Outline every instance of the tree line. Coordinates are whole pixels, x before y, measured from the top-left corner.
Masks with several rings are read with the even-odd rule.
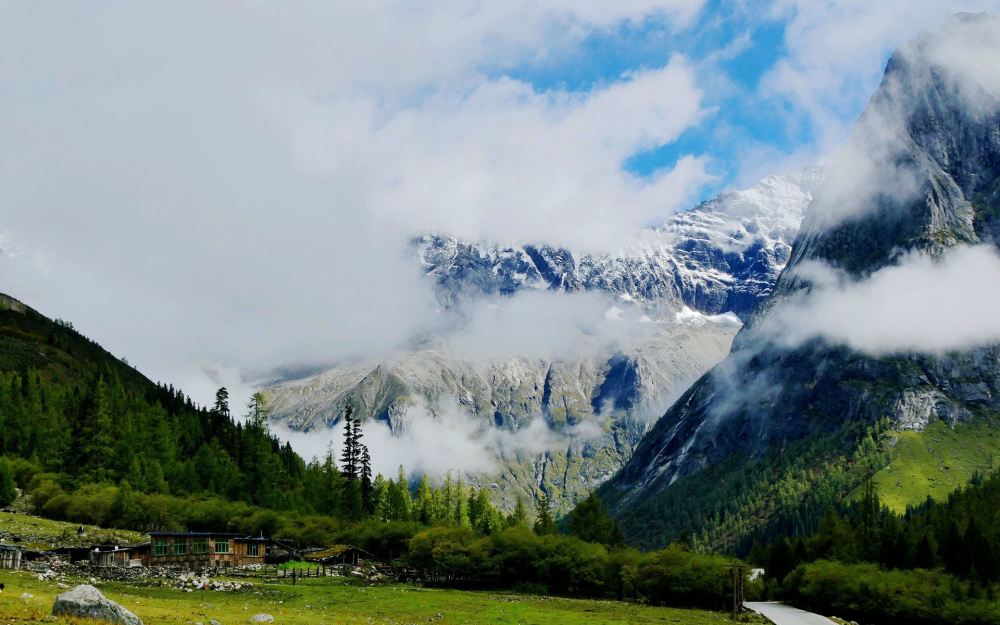
[[[815,533],[793,538],[781,538],[767,545],[755,544],[749,558],[766,568],[771,593],[854,618],[893,623],[1000,623],[1000,474],[985,475],[977,473],[966,487],[956,490],[943,502],[929,498],[919,506],[909,506],[904,513],[897,513],[882,504],[872,481],[866,480],[857,499],[826,510]]]

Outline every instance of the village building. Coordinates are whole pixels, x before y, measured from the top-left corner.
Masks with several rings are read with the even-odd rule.
[[[150,532],[149,550],[140,558],[145,566],[173,565],[191,568],[217,568],[236,567],[264,563],[267,549],[271,541],[269,538],[248,536],[243,534],[200,532]]]
[[[96,546],[89,551],[88,558],[91,564],[102,567],[114,566],[133,567],[143,566],[144,560],[148,558],[149,548],[149,542],[123,546],[113,545]]]
[[[368,551],[349,545],[336,545],[325,549],[305,553],[304,558],[306,561],[324,565],[349,565],[356,566],[365,562],[372,562],[376,561],[376,557]]]
[[[0,545],[0,569],[19,569],[21,564],[23,548],[17,545]]]

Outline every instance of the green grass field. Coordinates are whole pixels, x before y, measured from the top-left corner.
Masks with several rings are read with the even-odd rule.
[[[939,500],[946,499],[950,492],[968,483],[975,471],[985,472],[996,469],[996,458],[1000,459],[1000,423],[985,419],[976,419],[973,423],[959,425],[953,430],[941,421],[935,421],[923,432],[908,431],[899,433],[890,464],[875,475],[875,482],[882,502],[897,512],[903,512],[907,505],[920,504],[928,495]]]
[[[731,622],[725,615],[711,612],[632,605],[620,602],[566,599],[502,593],[430,589],[404,585],[366,586],[351,585],[335,577],[302,581],[294,587],[289,584],[259,584],[253,592],[182,591],[170,588],[135,587],[117,583],[97,584],[105,595],[136,613],[147,625],[205,623],[214,618],[224,625],[247,623],[252,615],[262,613],[274,615],[276,624],[301,625],[395,625],[433,623],[441,625],[483,624],[510,625],[658,624],[719,625]],[[60,591],[53,582],[41,581],[29,573],[3,571],[0,577],[7,587],[0,595],[0,623],[77,623],[66,619],[53,619],[49,614],[55,597]],[[26,592],[34,596],[29,599],[19,598]]]
[[[80,524],[66,523],[23,514],[0,512],[0,542],[20,544],[31,548],[44,550],[59,546],[85,546],[102,543],[133,543],[148,540],[148,535],[125,530],[110,530],[84,524],[85,534],[81,537],[76,534]]]

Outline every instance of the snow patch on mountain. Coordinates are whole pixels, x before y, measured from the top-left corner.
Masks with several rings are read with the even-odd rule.
[[[446,235],[425,235],[414,242],[418,257],[428,275],[435,280],[440,301],[445,308],[460,305],[462,300],[488,294],[510,295],[526,289],[603,292],[649,307],[690,308],[710,314],[733,312],[744,319],[769,293],[790,255],[791,244],[813,192],[823,178],[823,169],[815,166],[795,175],[768,177],[750,189],[727,192],[688,211],[677,213],[659,227],[646,229],[613,253],[582,253],[547,245],[498,246],[494,244],[462,242]]]

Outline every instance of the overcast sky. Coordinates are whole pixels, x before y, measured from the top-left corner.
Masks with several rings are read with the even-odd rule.
[[[1000,10],[1000,2],[674,0],[449,2],[21,2],[2,0],[0,18],[0,289],[52,316],[65,319],[154,378],[177,383],[202,401],[247,370],[381,353],[435,326],[436,302],[405,248],[408,238],[430,230],[509,243],[546,242],[581,249],[613,249],[637,229],[726,188],[821,160],[839,145],[879,80],[888,53],[901,42],[956,10]]]

